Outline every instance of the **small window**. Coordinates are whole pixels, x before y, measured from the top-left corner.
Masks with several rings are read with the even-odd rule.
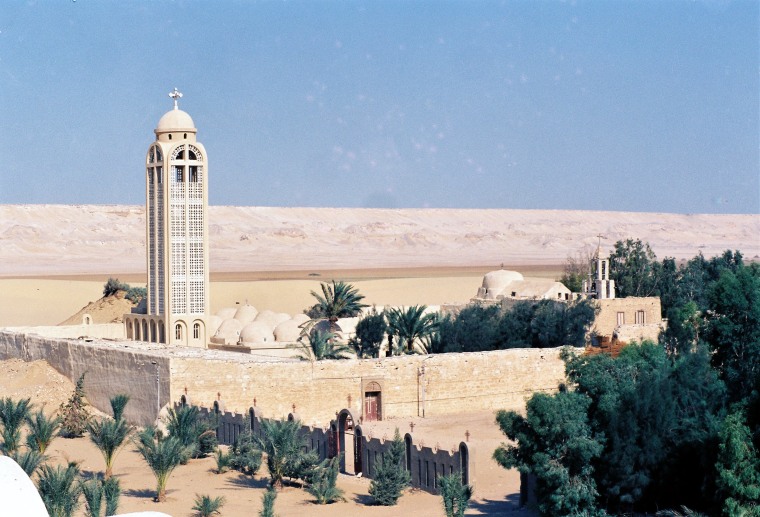
[[[178,166],[175,169],[176,182],[183,182],[184,180],[184,167]]]
[[[187,139],[187,133],[184,133],[184,139]]]
[[[646,311],[640,310],[636,312],[635,319],[635,323],[637,324],[641,324],[641,325],[645,324],[645,312]]]
[[[516,297],[517,295],[517,293],[513,291],[512,293],[511,291],[511,297]]]
[[[558,293],[558,299],[560,299],[561,301],[562,297],[562,293]]]
[[[176,324],[175,327],[175,339],[177,340],[181,340],[182,338],[182,328],[180,324]]]
[[[190,166],[189,168],[190,176],[189,181],[194,183],[198,181],[198,170],[197,166]]]
[[[172,140],[172,136],[170,133],[168,136],[169,141],[170,140]]]
[[[199,339],[200,337],[200,325],[199,323],[195,323],[193,327],[193,335],[194,339]]]
[[[625,313],[623,312],[617,312],[617,325],[624,325],[625,323]]]
[[[188,153],[188,160],[197,160],[197,155],[191,150],[189,150]]]

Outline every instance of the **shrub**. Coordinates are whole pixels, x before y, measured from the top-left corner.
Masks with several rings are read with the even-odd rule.
[[[277,517],[274,511],[274,505],[277,495],[276,491],[274,487],[270,487],[264,494],[262,498],[262,509],[259,513],[259,517]]]
[[[229,459],[229,466],[234,469],[244,474],[254,476],[260,468],[262,461],[262,452],[258,449],[257,444],[250,427],[250,423],[246,422],[246,426],[244,432],[239,435],[232,447],[230,453],[226,455]],[[222,454],[219,450],[217,455]],[[217,463],[219,466],[219,461],[217,458]]]
[[[120,283],[117,278],[109,277],[103,288],[103,296],[105,297],[114,295],[120,291],[125,291],[129,290],[129,285],[124,283]]]
[[[52,467],[44,464],[40,469],[38,481],[38,490],[50,517],[71,517],[76,511],[80,505],[81,485],[76,481],[80,471],[77,463],[70,463],[66,466],[60,466]]]
[[[2,449],[7,453],[12,453],[17,450],[20,444],[21,436],[21,430],[31,411],[32,405],[29,398],[20,400],[17,402],[10,398],[3,399],[5,400],[0,399],[0,424],[2,424]]]
[[[125,298],[133,303],[137,304],[143,299],[147,296],[147,287],[134,287],[128,286],[128,288],[126,291]]]
[[[212,498],[208,495],[200,495],[196,494],[195,503],[192,509],[196,511],[199,517],[210,517],[216,514],[220,514],[220,509],[225,503],[225,498],[220,496]]]
[[[29,432],[26,437],[26,442],[28,447],[37,451],[40,453],[44,453],[46,449],[51,443],[60,427],[61,423],[60,417],[56,416],[48,418],[44,413],[42,409],[27,417],[27,424],[29,428]]]
[[[166,498],[166,484],[173,470],[181,464],[183,460],[188,457],[187,449],[178,438],[172,436],[165,438],[153,427],[149,426],[139,433],[137,442],[137,450],[142,455],[149,467],[156,477],[157,483],[157,489],[156,502],[163,502]]]
[[[316,498],[317,504],[329,504],[339,500],[345,501],[342,490],[336,485],[339,468],[340,455],[329,459],[325,459],[320,465],[316,467],[311,475],[311,483],[306,490]]]
[[[411,480],[410,473],[403,467],[403,461],[405,454],[405,446],[398,429],[396,428],[393,440],[387,453],[378,458],[374,467],[374,478],[371,482],[369,492],[377,504],[387,506],[395,505],[401,496],[403,491],[409,484]]]
[[[86,408],[87,404],[85,397],[84,384],[85,372],[79,378],[76,384],[74,392],[66,404],[62,404],[59,409],[59,413],[61,417],[61,425],[59,434],[64,437],[69,438],[82,437],[87,427],[90,415]]]
[[[189,458],[200,458],[212,453],[216,449],[218,442],[216,435],[216,425],[202,415],[196,406],[183,406],[176,410],[169,409],[166,425],[169,435],[177,438],[187,449],[187,455],[183,461],[183,465]]]
[[[463,517],[468,506],[473,493],[472,486],[463,484],[461,474],[457,472],[451,474],[438,477],[438,484],[443,502],[444,510],[447,517]]]

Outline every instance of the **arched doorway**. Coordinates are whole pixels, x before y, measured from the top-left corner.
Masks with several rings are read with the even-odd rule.
[[[462,480],[463,485],[469,485],[469,451],[467,445],[462,441],[459,448],[460,456],[460,465]]]
[[[142,324],[141,341],[148,341],[148,324],[146,320],[142,320]]]
[[[187,399],[185,395],[182,395],[180,398],[180,404],[182,407],[186,407],[187,405]]]
[[[412,436],[408,433],[406,433],[404,438],[405,446],[405,460],[406,470],[411,473],[412,467],[412,449],[413,441]]]
[[[151,320],[150,325],[150,342],[154,342],[155,343],[157,339],[157,329],[155,320]]]
[[[362,431],[360,426],[356,426],[354,433],[354,473],[358,475],[363,472],[363,447],[362,449],[363,438]]]
[[[341,470],[348,474],[356,474],[355,467],[355,421],[349,409],[343,409],[340,413],[338,419],[338,429],[339,433],[338,440],[338,453],[343,452],[344,454],[341,462]]]

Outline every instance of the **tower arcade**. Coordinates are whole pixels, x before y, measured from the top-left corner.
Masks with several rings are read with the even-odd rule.
[[[128,339],[185,346],[207,347],[207,317],[210,311],[209,295],[208,242],[208,158],[204,147],[196,138],[197,130],[191,117],[177,106],[182,94],[175,88],[169,95],[174,101],[174,108],[162,116],[155,130],[155,141],[150,144],[146,157],[146,254],[148,278],[145,314],[131,314],[124,317]]]

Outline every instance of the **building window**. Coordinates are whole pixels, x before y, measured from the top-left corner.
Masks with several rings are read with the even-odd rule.
[[[623,312],[617,312],[617,325],[624,325],[625,323],[625,313]]]
[[[181,340],[182,338],[182,328],[180,324],[176,324],[175,327],[175,339],[177,340]]]
[[[180,166],[175,166],[176,183],[177,182],[183,182],[184,180],[184,167]]]
[[[641,325],[645,324],[645,312],[642,310],[640,310],[636,312],[635,317],[635,323],[637,324],[641,324]]]
[[[193,338],[195,339],[199,339],[200,337],[200,325],[199,323],[195,323],[193,327]]]

